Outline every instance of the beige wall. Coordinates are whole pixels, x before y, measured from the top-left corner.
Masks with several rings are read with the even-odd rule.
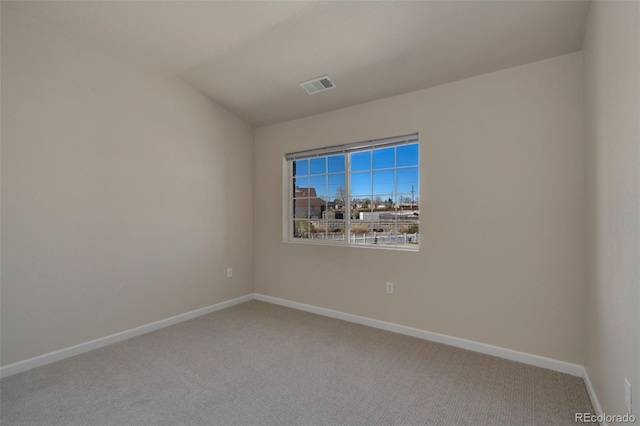
[[[585,124],[587,195],[587,280],[589,296],[586,314],[587,341],[586,368],[604,411],[608,413],[624,413],[624,377],[628,378],[635,391],[635,414],[639,415],[640,399],[640,2],[599,2],[592,3],[589,17],[584,49],[585,81]]]
[[[582,107],[582,56],[579,52],[450,84],[255,130],[255,289],[260,293],[580,364],[584,362],[584,192],[584,161]],[[282,243],[283,154],[294,151],[411,133],[419,131],[421,143],[421,250],[417,253]],[[395,281],[395,295],[385,295],[385,281]]]
[[[253,132],[250,126],[179,81],[129,64],[29,19],[2,8],[2,216],[1,359],[5,365],[253,292],[252,255]],[[227,266],[234,267],[234,278],[226,279]]]

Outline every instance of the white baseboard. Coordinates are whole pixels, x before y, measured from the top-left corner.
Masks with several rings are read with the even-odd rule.
[[[594,389],[584,366],[500,347],[410,327],[346,313],[265,295],[253,293],[254,299],[346,321],[368,326],[439,343],[519,362],[579,377],[583,379],[596,415],[604,414]],[[600,426],[609,426],[605,423],[600,423]]]
[[[255,293],[253,297],[257,300],[284,306],[329,317],[389,331],[473,351],[519,362],[526,364],[576,376],[583,377],[585,370],[583,366],[553,359],[473,341],[401,325],[314,306]]]
[[[603,412],[586,370],[583,366],[540,356],[424,330],[342,312],[260,294],[253,293],[142,326],[39,356],[15,363],[0,367],[0,378],[9,376],[109,345],[185,321],[255,299],[261,301],[279,305],[359,324],[465,349],[563,373],[583,378],[596,414],[602,416]]]
[[[592,385],[585,367],[584,372],[583,379],[585,383],[586,388],[594,409],[596,415],[601,416],[605,414],[602,409],[594,389]],[[600,426],[608,426],[608,423],[604,422],[600,422]]]
[[[4,366],[0,368],[0,378],[9,376],[80,354],[147,333],[226,308],[254,299],[253,293],[244,296],[185,313],[138,327],[104,337],[32,358]]]

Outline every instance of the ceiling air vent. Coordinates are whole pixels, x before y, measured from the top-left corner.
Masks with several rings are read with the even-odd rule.
[[[319,77],[299,84],[308,94],[313,94],[324,91],[332,89],[336,87],[332,80],[326,75],[321,77]]]

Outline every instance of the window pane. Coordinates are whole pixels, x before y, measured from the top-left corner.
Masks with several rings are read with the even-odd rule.
[[[359,214],[360,210],[364,209],[364,204],[361,198],[357,197],[352,197],[350,198],[351,218],[355,219],[359,218]]]
[[[390,168],[394,167],[395,163],[395,150],[394,146],[389,148],[378,149],[373,151],[373,169]]]
[[[326,175],[321,175],[319,176],[311,176],[309,180],[309,197],[326,197],[326,192],[327,188],[326,183]]]
[[[373,210],[382,210],[382,211],[387,207],[384,203],[384,199],[381,195],[377,194],[374,194],[372,201],[372,206]]]
[[[305,198],[306,199],[293,199],[293,210],[294,218],[309,218],[309,200]]]
[[[295,238],[310,238],[311,234],[311,221],[307,220],[294,220],[293,224],[294,228],[293,233]]]
[[[371,170],[371,151],[365,151],[363,152],[359,152],[351,154],[350,161],[351,159],[351,171]]]
[[[374,235],[375,231],[373,231],[374,227],[373,223],[369,220],[353,220],[351,224],[350,230],[351,234],[351,238],[350,242],[353,244],[364,245],[371,245],[375,243],[376,239]]]
[[[309,211],[308,213],[310,218],[317,219],[322,218],[323,212],[327,209],[327,205],[325,200],[321,198],[318,197],[314,198],[309,198]]]
[[[410,145],[397,146],[397,167],[408,166],[417,166],[419,158],[418,144],[410,144]]]
[[[371,172],[366,172],[362,173],[355,173],[351,174],[351,195],[357,196],[358,195],[369,195],[372,193],[371,188]]]
[[[327,239],[332,240],[345,240],[345,220],[333,219],[332,217],[328,217],[326,221],[326,227]]]
[[[305,160],[298,160],[293,162],[293,164],[294,176],[307,175],[308,173],[309,160],[307,159],[303,159]]]
[[[372,203],[372,199],[369,197],[363,197],[362,199],[361,197],[362,206],[361,210],[365,212],[371,212],[373,208]]]
[[[416,168],[397,169],[397,192],[409,192],[413,191],[418,192],[419,190],[418,167],[414,167]]]
[[[330,200],[339,199],[343,201],[345,196],[345,173],[340,173],[338,174],[332,174],[328,175],[328,191],[327,195]]]
[[[343,172],[345,171],[344,167],[345,163],[345,156],[346,155],[342,154],[341,155],[331,156],[328,157],[328,171],[329,173],[338,172]]]
[[[321,157],[319,158],[314,158],[310,159],[310,174],[319,174],[326,173],[326,157]]]
[[[351,224],[350,231],[352,234],[359,235],[370,233],[372,228],[371,221],[364,219],[360,219],[359,218],[351,220]]]
[[[415,195],[416,194],[407,193],[403,193],[405,194],[398,194],[398,203],[402,205],[403,208],[406,208],[417,207],[417,201]]]
[[[378,194],[393,193],[395,190],[395,172],[392,168],[391,170],[375,171],[373,173],[373,194]]]
[[[395,198],[393,194],[376,194],[374,197],[374,201],[377,208],[380,212],[380,217],[383,218],[390,219],[392,218],[391,214],[393,210],[395,202]]]
[[[308,188],[309,181],[308,177],[295,177],[294,180],[294,184],[296,188],[304,188],[304,189]]]
[[[310,234],[311,232],[310,238],[315,239],[324,239],[326,234],[326,221],[322,219],[317,220],[310,220]]]
[[[307,198],[307,196],[308,192],[306,188],[300,188],[296,187],[294,193],[294,202],[296,199]]]

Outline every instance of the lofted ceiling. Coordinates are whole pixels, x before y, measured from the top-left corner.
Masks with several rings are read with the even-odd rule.
[[[1,5],[91,42],[96,47],[144,65],[158,68],[183,80],[256,127],[267,125],[425,88],[576,51],[581,50],[590,2],[581,0],[561,1],[527,1],[131,1],[3,1]],[[308,96],[298,83],[327,73],[337,85],[336,89]]]

